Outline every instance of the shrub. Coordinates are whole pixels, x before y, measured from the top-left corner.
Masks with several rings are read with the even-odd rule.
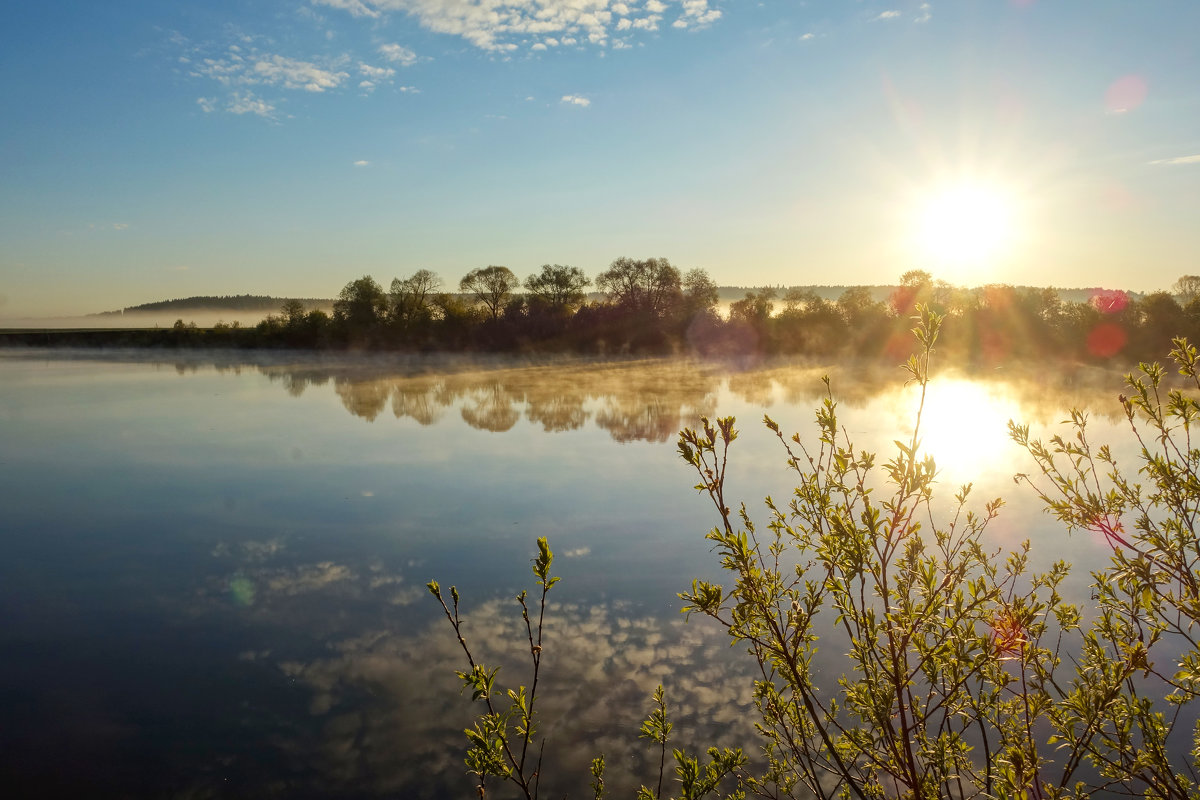
[[[1060,560],[1041,573],[1032,568],[1028,540],[1011,553],[989,548],[985,532],[1004,504],[996,498],[973,510],[970,484],[959,488],[952,504],[935,501],[936,462],[920,450],[921,418],[941,317],[919,306],[914,332],[920,349],[903,366],[922,394],[912,433],[885,463],[854,447],[840,421],[828,378],[814,442],[787,436],[769,416],[764,423],[779,441],[797,485],[785,504],[766,497],[767,524],[759,527],[743,503],[733,510],[725,492],[729,448],[738,437],[733,417],[702,421],[699,430],[682,430],[677,448],[715,508],[718,525],[708,534],[730,585],[697,580],[682,595],[685,611],[711,617],[748,651],[757,666],[755,693],[763,761],[751,770],[740,751],[710,749],[706,765],[676,749],[675,775],[684,798],[722,790],[727,777],[737,776],[733,796],[747,791],[766,797],[872,798],[1075,797],[1122,794],[1164,798],[1197,797],[1200,727],[1189,707],[1200,690],[1200,545],[1194,528],[1200,509],[1200,447],[1192,447],[1190,426],[1200,417],[1200,405],[1180,389],[1166,390],[1163,367],[1142,364],[1122,402],[1141,451],[1139,468],[1145,487],[1120,470],[1108,447],[1090,443],[1083,412],[1072,413],[1072,434],[1040,442],[1022,425],[1010,422],[1010,434],[1032,457],[1038,472],[1018,476],[1068,528],[1100,535],[1113,547],[1110,566],[1092,573],[1094,606],[1087,618],[1058,592],[1070,566]],[[530,685],[499,692],[495,670],[476,663],[460,632],[457,589],[448,607],[436,582],[429,584],[462,644],[469,668],[457,674],[486,709],[469,736],[468,769],[478,776],[481,795],[490,776],[509,780],[528,797],[536,796],[539,766],[529,762],[546,593],[553,584],[550,547],[540,538],[534,568],[542,600],[535,627],[523,592],[518,598],[528,634],[532,669]],[[660,748],[658,790],[642,787],[639,797],[660,797],[670,730],[661,686],[641,733]],[[1200,390],[1197,352],[1178,339],[1171,356],[1194,389]],[[592,789],[602,796],[604,762],[593,762]]]

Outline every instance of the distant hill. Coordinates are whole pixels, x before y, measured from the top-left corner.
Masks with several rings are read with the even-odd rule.
[[[271,313],[278,312],[283,304],[292,299],[297,299],[308,308],[332,308],[334,300],[319,298],[293,298],[251,295],[229,296],[198,296],[147,303],[112,311],[99,312],[87,316],[107,316],[127,314],[201,311],[258,312]]]

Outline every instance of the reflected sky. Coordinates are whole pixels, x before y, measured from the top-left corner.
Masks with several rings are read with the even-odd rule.
[[[18,793],[87,792],[90,796],[251,797],[463,796],[472,786],[462,771],[462,736],[469,709],[456,686],[457,645],[423,586],[431,578],[462,588],[473,638],[514,677],[523,661],[510,635],[519,620],[510,597],[528,584],[534,538],[549,536],[562,577],[550,618],[545,716],[563,789],[584,786],[589,758],[605,751],[616,782],[650,780],[647,753],[635,734],[656,683],[666,684],[681,739],[752,747],[746,662],[703,620],[681,621],[676,594],[694,578],[720,578],[703,535],[716,520],[674,452],[674,434],[703,414],[736,414],[744,432],[731,454],[730,494],[758,510],[763,495],[786,496],[790,488],[782,452],[758,420],[768,412],[786,429],[810,436],[823,373],[831,373],[846,428],[859,447],[884,448],[912,431],[900,372],[851,365],[729,364],[661,360],[602,363],[402,359],[247,359],[241,354],[83,354],[7,351],[0,353],[0,540],[6,556],[0,563],[0,767]],[[932,384],[925,433],[950,485],[975,479],[979,502],[1002,493],[1010,502],[989,532],[1002,545],[1032,537],[1048,558],[1067,554],[1079,564],[1103,558],[1102,544],[1065,536],[1010,480],[1021,466],[1001,433],[1009,415],[1047,431],[1075,404],[1090,407],[1099,440],[1121,441],[1117,374],[1083,369],[1061,374],[945,375]],[[1077,569],[1072,591],[1086,592],[1086,577]]]

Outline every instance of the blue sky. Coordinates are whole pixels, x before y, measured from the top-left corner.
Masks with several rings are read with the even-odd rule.
[[[719,284],[888,284],[913,267],[965,286],[992,283],[1166,289],[1182,274],[1200,272],[1200,8],[1193,0],[834,1],[674,0],[160,0],[9,4],[0,44],[0,317],[83,313],[188,295],[253,293],[327,297],[365,273],[384,283],[428,267],[453,284],[471,268],[502,263],[523,277],[545,263],[572,264],[594,276],[618,256],[665,256],[681,268],[704,267]],[[950,185],[995,201],[951,219],[925,210]],[[996,244],[985,253],[967,252],[953,232]]]

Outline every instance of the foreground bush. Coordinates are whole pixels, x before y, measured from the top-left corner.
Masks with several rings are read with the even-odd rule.
[[[752,768],[739,751],[708,749],[706,761],[675,749],[673,791],[686,798],[724,792],[731,796],[854,798],[1083,797],[1097,796],[1196,797],[1200,734],[1192,705],[1200,686],[1200,650],[1195,637],[1200,611],[1200,544],[1193,528],[1200,504],[1199,453],[1189,435],[1200,406],[1180,390],[1165,391],[1163,368],[1144,364],[1139,375],[1126,378],[1132,394],[1122,399],[1131,428],[1142,447],[1139,469],[1145,488],[1119,469],[1108,448],[1088,442],[1085,415],[1073,413],[1071,434],[1042,443],[1014,422],[1010,431],[1039,467],[1034,476],[1020,475],[1068,528],[1104,536],[1114,552],[1109,567],[1093,574],[1093,606],[1086,615],[1058,592],[1070,566],[1060,560],[1041,572],[1032,569],[1028,540],[1014,552],[989,551],[984,532],[1003,506],[998,498],[971,509],[970,485],[958,489],[953,503],[935,502],[935,461],[920,451],[921,409],[908,440],[896,442],[896,455],[882,464],[848,440],[831,391],[817,411],[817,441],[786,436],[769,417],[764,423],[779,439],[797,486],[786,504],[766,497],[767,524],[759,527],[743,504],[733,510],[725,495],[728,451],[738,435],[731,417],[680,432],[678,451],[700,479],[696,488],[712,500],[719,524],[709,533],[729,585],[697,581],[682,596],[687,611],[717,620],[757,663],[755,692],[762,757]],[[542,768],[534,710],[542,647],[541,631],[553,555],[543,538],[533,565],[541,601],[531,613],[525,592],[518,597],[529,641],[531,677],[526,685],[500,690],[496,669],[477,663],[461,631],[456,588],[448,605],[436,581],[429,584],[461,642],[468,668],[457,674],[486,709],[468,735],[467,766],[485,795],[489,778],[507,781],[527,797],[536,797]],[[920,348],[904,367],[924,398],[942,318],[922,308],[914,331]],[[643,785],[639,797],[662,797],[670,726],[661,686],[641,734],[662,752],[655,790]],[[1198,390],[1197,351],[1179,339],[1171,357]],[[604,793],[603,756],[593,763],[592,788],[597,798]]]

